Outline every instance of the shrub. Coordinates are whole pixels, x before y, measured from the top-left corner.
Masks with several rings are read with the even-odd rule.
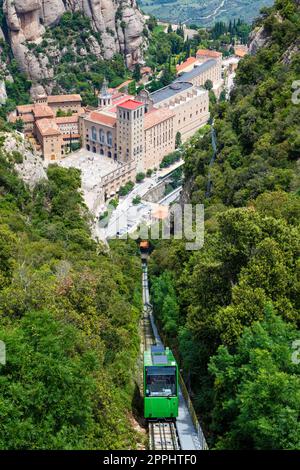
[[[141,172],[139,172],[136,176],[136,181],[137,183],[142,182],[145,178],[145,173]]]
[[[141,198],[139,195],[135,197],[132,202],[134,205],[137,205],[141,203]]]
[[[128,194],[133,188],[134,187],[134,183],[130,181],[128,182],[123,186],[119,189],[119,194],[120,196],[124,196]]]

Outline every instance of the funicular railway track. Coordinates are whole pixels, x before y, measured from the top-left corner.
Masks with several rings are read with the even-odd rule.
[[[154,450],[208,450],[206,440],[184,382],[180,372],[178,372],[179,377],[178,392],[178,397],[179,401],[178,408],[178,415],[174,421],[174,418],[155,419],[149,418],[148,422],[149,426],[149,449]],[[147,351],[162,347],[165,352],[169,352],[169,348],[165,348],[159,334],[155,323],[150,299],[148,281],[147,256],[142,256],[142,262],[143,272],[142,276],[143,296],[143,317],[141,322],[143,343],[142,346],[144,358]]]
[[[174,422],[156,421],[158,422],[149,422],[149,440],[150,450],[179,450],[180,448],[178,441],[176,429]]]
[[[148,422],[149,440],[149,446],[150,450],[180,450],[179,440],[177,434],[176,425],[174,421],[158,420]],[[143,284],[143,302],[144,306],[142,323],[143,335],[143,347],[145,351],[153,345],[161,341],[156,328],[153,322],[152,313],[152,309],[150,303],[148,285],[148,276],[146,263],[143,263],[142,286]]]

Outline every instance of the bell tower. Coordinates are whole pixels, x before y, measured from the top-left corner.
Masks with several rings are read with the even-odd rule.
[[[107,78],[104,78],[100,92],[98,96],[98,104],[99,108],[102,108],[108,106],[112,104],[112,96],[109,92],[108,87],[108,83],[106,79]]]

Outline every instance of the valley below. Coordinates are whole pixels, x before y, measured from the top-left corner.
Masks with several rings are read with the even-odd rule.
[[[240,18],[250,23],[258,14],[261,8],[273,5],[273,0],[190,0],[139,0],[140,7],[147,14],[151,14],[163,21],[177,23],[179,17],[182,23],[196,24],[202,26],[208,26],[213,24],[217,21],[222,21],[227,22],[231,19],[236,19]]]

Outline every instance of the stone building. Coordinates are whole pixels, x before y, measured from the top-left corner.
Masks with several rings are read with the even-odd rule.
[[[189,82],[196,86],[204,86],[207,80],[211,80],[215,86],[221,86],[222,82],[222,61],[220,62],[214,59],[209,59],[199,64],[195,64],[193,69],[188,72],[184,72],[174,81],[177,82],[182,81]]]
[[[62,134],[54,120],[45,118],[43,119],[39,119],[35,124],[35,131],[37,139],[41,146],[42,153],[45,161],[53,162],[61,159],[63,143]]]
[[[80,112],[82,107],[82,97],[78,94],[71,94],[69,95],[51,95],[49,96],[45,95],[41,95],[37,97],[36,102],[38,104],[44,104],[50,107],[55,115],[60,110],[64,112],[71,112],[72,114]]]
[[[175,113],[167,108],[163,109],[157,109],[154,108],[145,114],[144,125],[144,143],[146,158],[144,158],[144,164],[143,168],[145,172],[150,169],[158,168],[164,156],[165,156],[174,151],[175,147],[174,121]]]
[[[175,148],[175,140],[177,132],[179,132],[181,136],[181,140],[184,142],[195,133],[197,129],[206,124],[209,118],[209,100],[208,91],[189,82],[181,81],[176,81],[171,84],[151,94],[150,96],[154,106],[159,109],[167,109],[173,113],[173,128],[174,150]]]
[[[158,168],[163,158],[175,150],[176,135],[179,131],[183,142],[193,135],[197,129],[206,124],[209,118],[209,100],[208,91],[199,86],[187,81],[175,80],[173,83],[151,94],[144,90],[135,97],[116,90],[108,89],[105,81],[98,97],[98,109],[89,111],[79,117],[79,127],[83,148],[95,156],[99,155],[99,164],[103,163],[102,173],[106,171],[107,161],[114,162],[115,168],[108,174],[101,176],[101,182],[103,189],[102,198],[112,197],[127,181],[134,181],[136,173]],[[202,81],[205,82],[208,69],[213,81],[217,80],[218,76],[213,73],[215,63],[210,67],[198,67],[202,74]]]
[[[196,59],[200,62],[198,63],[203,63],[207,61],[212,59],[216,61],[221,67],[222,63],[222,53],[213,50],[205,49],[199,49],[196,53]]]
[[[22,120],[24,124],[24,132],[28,137],[32,137],[36,139],[38,145],[41,149],[45,162],[59,161],[66,153],[72,149],[72,144],[79,144],[80,140],[79,125],[79,116],[84,111],[81,105],[81,99],[80,95],[59,95],[49,96],[43,95],[37,97],[36,102],[32,104],[17,106],[15,115],[11,116],[11,121]],[[63,111],[67,116],[57,117],[58,111]]]
[[[115,195],[120,187],[133,180],[138,172],[145,172],[149,169],[158,168],[164,157],[175,150],[176,136],[179,132],[183,143],[209,121],[209,93],[203,86],[207,80],[211,80],[216,91],[220,85],[222,69],[218,56],[211,58],[209,54],[200,54],[202,59],[191,60],[177,71],[181,74],[169,85],[152,93],[143,90],[135,97],[128,94],[125,86],[118,89],[109,89],[105,79],[98,97],[98,109],[82,109],[80,95],[38,96],[35,104],[17,107],[16,115],[24,121],[26,133],[34,136],[40,145],[46,162],[61,161],[61,164],[82,167],[86,172],[86,194],[93,193],[97,187],[97,198],[96,205]],[[67,156],[73,142],[81,142],[82,151]],[[57,117],[58,110],[70,115]],[[89,172],[90,164],[97,170]]]

